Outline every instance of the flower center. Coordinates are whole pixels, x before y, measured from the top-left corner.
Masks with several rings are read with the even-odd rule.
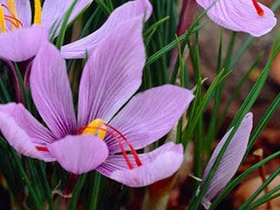
[[[79,128],[76,133],[77,135],[81,134],[82,135],[89,134],[94,135],[103,140],[107,134],[108,135],[111,136],[118,144],[121,150],[121,154],[122,154],[129,168],[130,169],[134,169],[135,165],[139,166],[143,165],[136,151],[131,144],[127,138],[118,130],[112,126],[108,124],[106,124],[103,120],[99,119],[95,119],[86,126]],[[126,144],[129,148],[134,160],[134,164],[129,156],[126,152],[125,147],[124,149],[124,144]],[[39,146],[35,146],[35,148],[39,151],[46,152],[50,151],[45,147]]]
[[[103,120],[99,119],[96,119],[94,120],[86,126],[79,129],[78,128],[77,134],[91,134],[96,136],[103,140],[105,138],[106,134],[106,129],[107,131],[105,124]]]
[[[265,15],[264,14],[264,11],[261,7],[257,1],[258,0],[252,0],[254,6],[258,15],[261,16]]]
[[[138,155],[136,151],[131,144],[127,138],[118,130],[112,126],[108,124],[106,124],[103,120],[99,119],[96,119],[86,126],[79,129],[78,129],[77,133],[86,134],[90,134],[95,135],[102,139],[104,139],[106,135],[107,134],[111,136],[118,144],[121,150],[121,152],[129,168],[130,169],[134,169],[134,166],[127,153],[123,145],[123,143],[127,144],[133,157],[134,161],[137,166],[141,166],[142,164]]]
[[[23,25],[18,16],[16,4],[15,4],[14,0],[6,0],[7,4],[1,4],[0,7],[0,32],[5,33],[7,32],[7,24],[5,23],[9,23],[10,25],[10,30],[12,31],[23,26]],[[39,25],[41,22],[41,12],[42,12],[40,0],[34,0],[34,20],[33,20],[35,25]]]

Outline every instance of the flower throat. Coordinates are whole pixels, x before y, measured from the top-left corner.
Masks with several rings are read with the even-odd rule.
[[[79,128],[76,133],[77,135],[82,134],[82,135],[89,134],[94,135],[101,139],[104,139],[106,135],[108,135],[112,137],[118,144],[121,150],[121,154],[122,154],[127,164],[129,169],[134,169],[136,164],[138,167],[142,165],[142,163],[136,151],[131,144],[127,138],[118,130],[112,126],[108,124],[106,124],[103,120],[99,119],[95,119],[90,123],[86,126]],[[132,155],[134,160],[134,164],[126,152],[126,151],[124,147],[124,143],[128,146]],[[45,147],[38,146],[34,147],[39,151],[46,152],[50,151]]]
[[[104,139],[106,135],[107,134],[111,136],[118,144],[121,150],[121,152],[129,168],[130,169],[134,169],[134,166],[124,148],[124,146],[121,140],[128,146],[133,156],[135,164],[140,167],[142,164],[138,155],[136,151],[125,136],[119,131],[117,129],[110,125],[105,123],[103,120],[99,119],[95,119],[90,123],[86,126],[79,129],[78,128],[78,133],[84,134],[88,134],[97,135],[99,138]]]
[[[0,32],[2,33],[6,33],[7,31],[7,23],[11,24],[10,25],[10,29],[8,29],[12,31],[15,30],[17,28],[21,28],[23,25],[18,16],[16,5],[14,0],[6,0],[7,4],[1,4],[0,7]],[[39,25],[41,22],[41,14],[42,12],[40,0],[34,0],[34,17],[33,21],[34,25]]]

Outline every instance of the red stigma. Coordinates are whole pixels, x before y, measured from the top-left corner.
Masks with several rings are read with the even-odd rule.
[[[264,11],[261,7],[257,1],[258,0],[252,0],[252,2],[255,8],[257,13],[259,16],[263,16],[264,15]]]
[[[134,160],[137,166],[141,166],[142,164],[142,163],[136,151],[125,136],[122,133],[112,126],[104,123],[104,125],[111,129],[112,131],[109,130],[105,128],[88,126],[83,127],[78,129],[76,133],[77,135],[82,133],[85,129],[89,128],[103,130],[113,138],[118,144],[121,150],[121,152],[129,168],[130,169],[134,169],[134,167],[129,157],[124,148],[124,146],[121,140],[122,139],[123,139],[130,149],[131,152],[134,158]],[[118,134],[121,138],[121,139],[117,136]]]
[[[125,136],[119,131],[115,128],[108,124],[105,124],[105,125],[113,130],[119,134],[123,139],[129,147],[132,153],[134,158],[137,165],[137,166],[141,166],[142,164],[136,151]]]
[[[36,146],[34,147],[39,151],[45,152],[49,152],[49,151],[46,147]]]
[[[6,15],[4,16],[6,20],[16,27],[17,28],[22,27],[23,25],[19,19],[17,18],[16,17],[13,13],[5,4],[1,4],[1,6],[7,10],[11,15]]]

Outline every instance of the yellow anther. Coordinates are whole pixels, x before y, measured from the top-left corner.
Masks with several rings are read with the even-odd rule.
[[[82,134],[90,134],[95,135],[101,139],[104,139],[106,134],[106,127],[104,121],[100,119],[96,119],[94,120],[88,124],[84,130],[83,130]]]
[[[40,0],[34,0],[34,24],[37,25],[41,24],[41,18],[42,10]]]
[[[0,31],[3,33],[7,32],[6,31],[5,17],[4,14],[3,8],[0,4]]]

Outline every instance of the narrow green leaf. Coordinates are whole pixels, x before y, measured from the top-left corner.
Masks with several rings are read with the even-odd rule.
[[[63,19],[61,27],[60,32],[57,38],[56,45],[58,49],[61,49],[62,45],[63,45],[64,39],[66,32],[68,26],[67,25],[69,19],[74,8],[78,1],[79,0],[74,0],[70,7],[65,14]]]

